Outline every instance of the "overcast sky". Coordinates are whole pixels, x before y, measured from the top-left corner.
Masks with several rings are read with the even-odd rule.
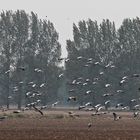
[[[45,19],[47,15],[47,17],[54,25],[56,29],[59,33],[59,40],[62,45],[64,49],[65,45],[65,40],[68,39],[72,39],[72,24],[74,23],[78,23],[79,19],[80,20],[91,18],[92,20],[96,20],[100,23],[103,19],[110,19],[111,21],[115,21],[117,28],[119,27],[122,22],[124,18],[135,18],[136,16],[140,17],[140,0],[0,0],[0,11],[5,10],[13,10],[22,9],[29,13],[31,11],[33,11],[38,14],[39,18]],[[63,55],[65,56],[66,54],[65,48],[64,50],[63,48]]]

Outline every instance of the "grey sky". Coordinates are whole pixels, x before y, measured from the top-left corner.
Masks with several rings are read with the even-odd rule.
[[[70,38],[71,40],[72,38],[72,26],[73,22],[77,24],[79,20],[91,18],[92,20],[96,20],[100,23],[102,20],[107,18],[111,20],[111,21],[115,21],[117,27],[119,27],[122,22],[124,18],[135,18],[136,16],[140,17],[140,1],[138,0],[0,0],[0,11],[5,10],[13,10],[22,9],[29,13],[31,11],[33,11],[38,14],[39,18],[43,18],[43,19],[47,17],[49,20],[53,22],[56,29],[59,33],[59,37],[60,43],[61,43],[63,48],[65,47],[65,40]],[[63,50],[63,54],[65,57],[66,53],[65,49],[63,49]]]

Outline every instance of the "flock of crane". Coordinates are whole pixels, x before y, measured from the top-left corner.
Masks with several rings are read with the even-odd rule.
[[[97,82],[101,79],[102,75],[104,75],[106,74],[104,70],[108,69],[109,70],[117,69],[118,68],[114,65],[112,61],[110,61],[107,65],[103,65],[102,61],[99,62],[94,60],[93,58],[86,58],[82,56],[78,56],[78,57],[74,59],[70,59],[64,58],[58,59],[61,61],[65,61],[66,64],[70,62],[68,61],[74,61],[83,62],[85,63],[81,63],[83,67],[90,68],[95,68],[96,66],[101,67],[98,74],[94,77],[87,78],[83,77],[78,77],[74,79],[70,82],[67,83],[74,87],[80,86],[80,88],[86,87],[86,90],[84,94],[81,94],[81,96],[93,95],[96,96],[96,95],[93,90],[87,90],[87,86],[90,85],[91,85],[95,86],[100,83]],[[140,77],[140,74],[136,73],[134,73],[130,75],[123,75],[118,83],[118,84],[120,88],[114,92],[105,93],[101,95],[105,103],[93,104],[93,102],[87,102],[83,104],[85,105],[81,105],[77,108],[80,110],[90,111],[94,111],[94,113],[90,114],[93,116],[102,114],[106,114],[108,111],[109,107],[111,108],[112,97],[120,96],[125,93],[125,90],[122,89],[123,85],[128,85],[126,84],[132,81],[132,79],[136,79]],[[133,98],[129,100],[129,105],[125,105],[125,103],[117,103],[114,108],[112,106],[113,110],[112,114],[115,121],[120,119],[121,117],[114,111],[117,110],[133,110],[133,116],[134,118],[139,116],[140,102],[140,98]],[[79,100],[78,99],[76,95],[77,91],[78,88],[73,88],[68,91],[68,92],[74,96],[67,97],[69,98],[67,100],[68,102],[73,101],[71,102]],[[108,89],[109,88],[113,85],[110,83],[106,83],[104,86],[104,88]],[[64,74],[60,74],[59,77],[60,79],[62,76],[66,76]],[[140,91],[140,87],[136,90],[139,92]],[[102,110],[104,110],[107,112],[102,112]],[[91,125],[92,124],[89,124],[89,128]],[[92,67],[93,66],[95,67]],[[108,99],[109,98],[111,99]]]
[[[61,101],[57,101],[53,103],[50,105],[45,104],[47,105],[42,106],[41,103],[40,97],[42,96],[42,93],[37,90],[36,92],[34,88],[38,87],[41,89],[48,85],[46,84],[48,83],[42,83],[39,85],[32,81],[31,80],[28,84],[30,90],[29,91],[25,93],[25,96],[28,101],[28,102],[24,108],[21,110],[28,110],[33,109],[43,115],[43,110],[49,108],[57,106]],[[94,111],[91,115],[93,116],[107,113],[111,103],[111,99],[107,99],[109,98],[107,97],[118,96],[124,93],[125,91],[122,90],[122,87],[113,93],[105,93],[102,95],[101,95],[105,100],[103,104],[102,103],[94,105],[93,104],[92,102],[86,102],[85,104],[81,105],[79,105],[77,109],[80,110],[90,111]],[[62,61],[64,61],[66,65],[66,63],[69,63],[69,61],[76,61],[80,62],[82,61],[86,63],[82,63],[83,67],[87,67],[85,68],[91,67],[91,65],[104,67],[106,69],[115,69],[117,68],[113,63],[112,61],[107,64],[108,65],[103,65],[102,61],[100,62],[94,61],[93,58],[84,58],[83,56],[79,56],[73,60],[71,60],[67,58],[61,58],[57,59],[61,62]],[[105,71],[99,71],[99,75],[100,77],[94,77],[92,81],[90,78],[79,77],[75,79],[74,78],[71,82],[67,83],[73,87],[76,86],[88,87],[87,86],[89,83],[93,85],[93,86],[97,85],[100,78],[103,75],[105,75]],[[133,107],[132,107],[134,111],[133,113],[133,117],[138,117],[139,115],[140,103],[139,105],[140,98],[136,99],[137,98],[134,98],[130,100],[131,105],[133,105]],[[123,75],[123,77],[121,77],[121,79],[118,84],[121,87],[126,84],[132,78],[139,78],[140,76],[140,74],[134,73],[131,75]],[[128,110],[131,108],[128,106],[124,106],[124,104],[122,103],[117,103],[112,113],[114,120],[118,120],[121,118],[114,110],[120,108],[118,109],[124,110]],[[71,102],[75,102],[79,99],[78,98],[75,93],[76,93],[74,88],[73,88],[69,90],[69,96],[72,92],[72,96],[70,96],[67,99],[68,104]],[[84,96],[93,95],[94,93],[93,91],[89,89],[83,94],[81,95]],[[36,68],[35,67],[34,72],[39,73],[43,73],[43,70],[39,69],[41,68]],[[110,83],[106,83],[104,86],[104,88],[108,89],[109,88],[113,85]],[[58,79],[62,79],[65,75],[64,73],[60,73],[58,76]],[[17,85],[13,87],[13,92],[17,92],[19,90]],[[20,67],[18,69],[23,71],[27,71],[25,67]],[[6,74],[10,73],[10,70],[8,70],[4,73]],[[20,113],[19,109],[18,111],[14,111],[13,113]],[[3,120],[5,117],[1,116],[0,120]],[[13,98],[11,95],[8,98],[9,100]],[[68,113],[72,116],[74,114],[71,112]],[[20,81],[19,84],[23,84],[23,81]],[[90,124],[89,122],[88,127],[91,127],[91,123]],[[140,91],[140,88],[138,88],[138,91]],[[105,110],[105,112],[102,112],[102,110]]]

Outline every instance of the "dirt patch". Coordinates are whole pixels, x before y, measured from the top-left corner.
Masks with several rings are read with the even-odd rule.
[[[46,111],[44,116],[42,116],[36,112],[31,111],[27,112],[26,112],[21,115],[23,117],[8,117],[4,120],[0,122],[0,140],[34,140],[89,140],[140,140],[140,120],[139,118],[135,119],[132,117],[132,113],[130,112],[122,112],[118,113],[123,117],[118,121],[114,121],[113,118],[112,113],[107,114],[98,116],[91,116],[91,112],[77,111],[76,114],[79,114],[79,117],[69,117],[68,112],[70,111],[68,110],[64,111]],[[90,128],[88,127],[88,123],[92,124]],[[11,112],[4,113],[8,115],[12,113]]]

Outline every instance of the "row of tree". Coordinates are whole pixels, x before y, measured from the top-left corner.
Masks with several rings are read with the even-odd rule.
[[[115,23],[108,20],[103,20],[101,24],[98,24],[97,21],[93,21],[90,19],[87,21],[79,21],[78,25],[73,24],[73,40],[67,40],[66,45],[68,53],[68,57],[65,59],[65,69],[60,66],[61,46],[58,40],[58,34],[52,23],[46,19],[42,20],[34,13],[28,14],[22,10],[18,10],[16,11],[3,11],[0,15],[0,101],[1,105],[7,105],[8,109],[10,104],[17,104],[19,109],[20,109],[22,105],[26,105],[29,102],[26,97],[27,93],[32,92],[32,97],[34,92],[37,93],[41,93],[41,104],[45,105],[49,102],[53,102],[57,100],[66,100],[68,96],[76,96],[77,100],[77,104],[83,104],[84,102],[91,101],[95,103],[102,102],[107,99],[111,99],[115,102],[123,102],[128,103],[130,99],[139,97],[139,92],[138,90],[140,79],[128,79],[127,84],[120,86],[119,83],[123,76],[129,76],[135,73],[140,73],[140,60],[139,62],[140,54],[140,18],[130,19],[125,19],[119,29],[116,30]],[[113,97],[102,98],[105,93],[114,93],[118,90],[123,90],[124,94]],[[104,84],[110,84],[111,86],[107,89]],[[86,95],[88,90],[93,94]],[[114,65],[116,67],[109,67]]]
[[[13,104],[18,104],[18,108],[21,108],[21,104],[25,104],[26,100],[25,93],[30,92],[30,90],[38,92],[42,92],[42,104],[46,104],[46,101],[50,101],[57,98],[57,91],[60,85],[58,81],[57,76],[62,70],[62,68],[58,67],[58,59],[61,55],[61,46],[58,40],[58,34],[51,22],[45,19],[43,20],[39,19],[35,13],[31,12],[31,15],[28,15],[25,11],[21,11],[17,10],[16,12],[10,11],[2,12],[0,15],[0,101],[2,105],[6,104],[8,109],[11,101]],[[37,85],[32,89],[30,88],[28,83],[32,82]],[[39,87],[42,83],[46,83],[43,89],[39,89]]]
[[[77,25],[73,24],[73,40],[67,40],[67,44],[68,58],[72,61],[66,62],[67,79],[67,83],[75,82],[74,79],[78,81],[81,79],[80,83],[72,84],[68,84],[67,89],[68,89],[69,94],[74,95],[75,93],[81,103],[89,101],[93,101],[93,103],[100,103],[108,99],[113,101],[111,103],[123,102],[128,105],[132,98],[138,98],[140,95],[139,87],[140,79],[138,78],[132,78],[133,73],[140,73],[140,60],[139,62],[140,56],[140,20],[138,17],[134,19],[125,19],[119,29],[115,29],[115,23],[108,20],[103,20],[101,24],[98,24],[97,21],[93,21],[90,19],[87,21],[80,21]],[[124,85],[120,85],[120,81],[125,76],[128,78]],[[117,94],[117,96],[107,96],[110,95],[115,95],[118,89],[124,92],[120,94]],[[85,96],[86,91],[91,90],[92,94]],[[109,88],[104,87],[106,84],[110,84]],[[81,81],[87,82],[85,84],[85,86]],[[72,93],[70,89],[74,89]],[[106,98],[102,96],[106,94]],[[82,58],[77,57],[81,56]],[[96,83],[96,85],[92,85]]]

